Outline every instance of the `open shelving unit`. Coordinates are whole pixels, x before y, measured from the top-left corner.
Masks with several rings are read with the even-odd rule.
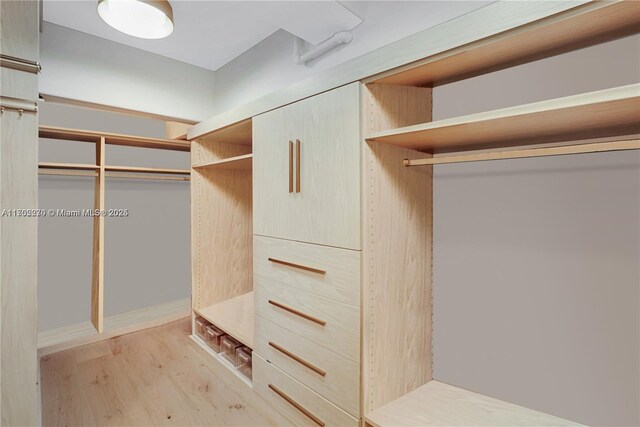
[[[236,156],[224,159],[203,164],[195,165],[192,167],[196,170],[201,169],[209,169],[232,170],[252,170],[252,154],[246,154],[244,155]]]
[[[193,318],[200,316],[249,348],[253,348],[253,268],[252,157],[252,123],[250,119],[220,130],[192,142],[192,229],[192,262],[193,266],[192,285]],[[246,384],[251,386],[251,380],[240,373],[223,357],[214,351],[196,334],[194,325],[193,339],[218,362],[229,369]]]
[[[363,412],[366,424],[372,426],[515,426],[519,425],[566,426],[579,424],[433,380],[432,305],[414,306],[414,300],[432,302],[433,236],[433,165],[441,164],[640,149],[640,83],[617,87],[441,120],[432,121],[432,89],[439,86],[640,33],[640,3],[631,0],[587,5],[567,14],[560,14],[364,79],[363,103],[364,131],[363,205],[367,210],[363,233],[367,237],[363,250],[364,270],[370,274],[363,288]],[[412,259],[428,260],[413,272],[384,266],[406,265],[409,254]],[[425,334],[415,334],[414,324],[425,325]],[[412,302],[402,297],[395,299],[388,295],[412,295]],[[397,228],[389,224],[408,224]]]
[[[375,132],[368,135],[367,140],[396,145],[415,150],[432,153],[441,153],[466,150],[473,150],[567,141],[606,136],[628,135],[640,132],[640,83],[626,86],[528,104],[524,105],[421,124]]]
[[[88,143],[95,144],[95,164],[44,162],[38,162],[38,175],[85,177],[95,178],[94,194],[94,211],[105,211],[105,183],[107,178],[184,181],[190,181],[190,169],[176,169],[106,165],[106,145],[114,145],[150,149],[159,149],[177,151],[190,151],[192,145],[187,141],[183,141],[112,133],[51,126],[38,126],[39,138]],[[105,219],[104,215],[95,215],[93,221],[93,245],[91,299],[91,321],[98,333],[102,333],[104,329],[104,235]]]

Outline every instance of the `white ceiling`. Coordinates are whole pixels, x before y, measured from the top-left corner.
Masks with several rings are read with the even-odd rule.
[[[44,0],[44,20],[59,25],[209,69],[215,70],[278,30],[282,28],[314,45],[339,31],[353,28],[361,22],[358,17],[335,1],[288,2],[284,1],[171,1],[174,13],[175,30],[168,38],[156,40],[139,39],[119,32],[103,22],[97,13],[97,1],[91,0],[60,1],[55,0]]]
[[[174,11],[175,30],[168,38],[156,40],[139,39],[121,33],[104,23],[97,14],[97,0],[44,0],[44,20],[59,25],[211,70],[216,70],[278,30],[283,29],[315,45],[337,32],[359,26],[356,36],[377,39],[385,32],[395,39],[408,30],[412,33],[485,5],[486,1],[469,2],[447,1],[417,1],[413,2],[371,1],[250,1],[170,0]],[[362,25],[362,17],[366,22]]]

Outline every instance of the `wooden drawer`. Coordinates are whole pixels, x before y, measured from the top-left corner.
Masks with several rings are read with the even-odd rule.
[[[256,316],[255,328],[254,351],[294,378],[352,415],[357,415],[359,406],[359,366],[357,362],[348,359],[314,342],[294,334],[282,327],[260,317]]]
[[[361,269],[360,260],[362,252],[259,236],[254,236],[254,274],[269,278],[322,296],[354,306],[360,307],[360,274]]]
[[[254,276],[254,282],[255,314],[279,325],[300,336],[304,337],[353,361],[359,361],[360,339],[360,309],[331,300],[261,276]]]
[[[275,409],[292,421],[292,425],[299,426],[324,427],[357,427],[359,421],[317,394],[256,354],[253,359],[253,388],[255,392]]]

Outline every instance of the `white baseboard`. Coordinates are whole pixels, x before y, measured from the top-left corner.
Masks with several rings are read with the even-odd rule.
[[[39,357],[83,345],[111,338],[117,336],[160,325],[184,318],[191,314],[191,299],[187,298],[108,317],[104,318],[104,330],[103,334],[98,334],[90,321],[38,333],[38,351]]]

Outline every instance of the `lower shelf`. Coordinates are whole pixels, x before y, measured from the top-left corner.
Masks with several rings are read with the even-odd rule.
[[[493,426],[497,427],[528,426],[551,426],[560,427],[581,425],[570,421],[502,401],[436,381],[431,381],[402,397],[379,408],[367,415],[365,419],[368,424],[375,427],[394,426],[394,427],[413,426],[433,427],[438,426]]]
[[[196,309],[195,312],[211,323],[238,340],[248,347],[253,348],[254,322],[254,301],[253,292],[249,292],[244,294],[201,309]]]
[[[222,356],[211,349],[202,339],[195,335],[191,335],[190,338],[200,346],[205,351],[210,354],[215,362],[219,363],[226,368],[246,385],[252,389],[252,381],[248,377],[244,375],[236,369],[234,365]]]

